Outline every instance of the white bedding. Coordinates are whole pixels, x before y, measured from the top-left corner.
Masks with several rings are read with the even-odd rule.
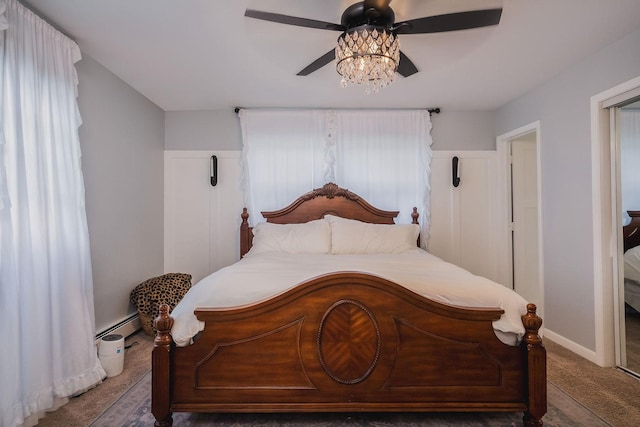
[[[624,291],[625,301],[629,306],[633,307],[636,311],[640,312],[640,283],[628,280],[625,280],[624,287]]]
[[[640,311],[640,246],[637,246],[628,250],[624,254],[624,288],[625,302],[638,311]]]
[[[520,317],[526,313],[526,301],[513,291],[488,279],[474,275],[463,269],[440,259],[420,249],[416,249],[400,254],[341,255],[265,253],[246,256],[237,263],[211,274],[194,285],[172,312],[175,321],[171,332],[173,339],[178,346],[188,345],[196,334],[204,329],[204,322],[199,322],[193,313],[197,307],[233,307],[261,301],[281,293],[301,282],[323,274],[339,271],[356,271],[372,273],[400,284],[415,292],[440,302],[467,307],[500,307],[506,312],[493,325],[497,335],[505,344],[516,345],[525,333]]]
[[[624,261],[624,276],[626,279],[630,279],[636,282],[640,282],[640,246],[636,246],[627,250],[623,255]]]
[[[637,246],[628,250],[624,254],[624,301],[637,311],[640,311],[640,246]]]

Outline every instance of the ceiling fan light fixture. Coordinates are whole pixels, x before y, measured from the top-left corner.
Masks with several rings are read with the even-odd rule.
[[[356,28],[351,28],[340,35],[335,49],[336,67],[337,72],[342,76],[341,84],[344,88],[350,84],[360,84],[365,85],[365,94],[376,93],[393,82],[400,58],[400,49],[397,36],[385,28],[368,25],[363,25]]]

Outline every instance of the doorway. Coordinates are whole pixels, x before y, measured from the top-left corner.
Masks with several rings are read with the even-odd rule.
[[[506,254],[508,269],[505,284],[513,289],[529,302],[536,304],[539,308],[538,312],[543,314],[543,305],[544,299],[542,281],[541,197],[540,150],[540,136],[539,121],[498,137],[497,147],[504,164],[506,188],[505,205],[507,209],[505,213],[505,221],[506,225],[505,242],[508,249]]]

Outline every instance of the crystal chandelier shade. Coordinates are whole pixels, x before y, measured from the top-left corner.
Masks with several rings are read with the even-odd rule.
[[[396,36],[382,27],[366,25],[341,33],[335,51],[337,72],[342,76],[341,84],[344,88],[349,84],[365,84],[365,94],[377,93],[379,89],[387,86],[393,82],[400,57],[400,49],[398,40]]]

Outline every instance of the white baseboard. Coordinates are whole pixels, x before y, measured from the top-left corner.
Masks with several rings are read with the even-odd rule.
[[[596,352],[592,350],[586,348],[568,339],[563,336],[553,332],[548,329],[544,329],[544,337],[562,346],[584,358],[588,360],[593,363],[601,366],[597,361]]]
[[[142,325],[139,316],[135,314],[96,335],[96,343],[100,342],[100,339],[107,335],[112,334],[117,334],[121,335],[125,338],[141,329]]]

